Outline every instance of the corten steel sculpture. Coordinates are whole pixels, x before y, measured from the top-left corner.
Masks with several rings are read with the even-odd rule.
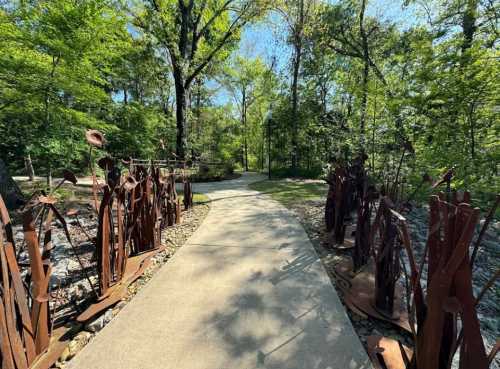
[[[328,175],[328,179],[326,180],[329,185],[326,202],[325,209],[325,223],[327,232],[331,232],[333,230],[335,219],[335,201],[336,185],[335,187],[336,182],[335,171],[330,171]]]
[[[1,217],[0,228],[0,265],[2,278],[1,283],[0,316],[0,347],[1,355],[0,362],[2,368],[26,368],[33,363],[36,357],[47,348],[49,338],[49,322],[48,311],[46,307],[42,310],[39,302],[37,313],[29,306],[28,291],[25,289],[15,254],[15,246],[9,214],[3,200],[0,195],[0,213]],[[36,234],[28,245],[31,249],[35,244],[36,248],[30,254],[38,257],[33,263],[43,268],[42,259],[37,243]],[[34,232],[32,223],[27,219],[30,231]],[[45,278],[37,281],[38,287]],[[33,279],[39,278],[39,274],[34,274]],[[38,296],[44,293],[38,288]],[[42,271],[44,277],[46,273]]]
[[[333,243],[337,245],[344,245],[347,226],[347,220],[350,216],[352,210],[354,197],[353,198],[354,187],[348,169],[342,166],[337,166],[327,181],[330,185],[325,208],[325,222],[328,230],[331,234]],[[355,246],[353,242],[346,246],[350,247]]]
[[[92,157],[93,148],[102,148],[105,146],[106,142],[104,135],[100,132],[96,130],[87,130],[85,134],[86,141],[89,145],[89,166],[91,171],[93,184],[92,189],[93,191],[94,209],[97,213],[99,208],[98,197],[98,184]]]
[[[92,161],[91,165],[93,176],[93,191],[98,217],[96,244],[97,270],[99,285],[98,302],[78,317],[78,321],[85,321],[106,307],[118,301],[122,297],[126,287],[140,270],[144,269],[146,258],[152,255],[151,251],[159,250],[161,241],[161,231],[160,226],[161,218],[160,189],[153,177],[157,171],[153,166],[149,172],[145,166],[132,166],[130,161],[121,161],[130,168],[128,176],[123,176],[115,160],[109,157],[103,157],[98,162],[105,175],[105,184],[98,185]],[[104,136],[99,131],[88,131],[86,135],[88,143],[92,146],[101,148],[105,142]],[[98,193],[101,192],[102,198],[98,200]],[[139,254],[143,256],[133,258]]]
[[[131,254],[137,254],[158,248],[161,242],[161,230],[160,225],[161,221],[160,214],[161,214],[158,194],[157,184],[153,178],[153,174],[148,171],[146,167],[140,166],[136,166],[133,171],[133,175],[138,184],[130,193],[129,209],[131,222],[130,227],[132,228],[131,243]],[[156,170],[152,167],[152,171]]]
[[[112,181],[108,180],[108,183],[102,187],[103,195],[100,204],[98,218],[98,223],[96,244],[97,268],[99,279],[99,295],[103,296],[107,294],[108,290],[112,285],[120,280],[125,271],[127,261],[128,253],[126,246],[129,238],[127,232],[127,215],[125,207],[125,200],[126,192],[124,184],[117,184]]]
[[[353,251],[353,263],[354,271],[359,271],[362,267],[368,263],[371,255],[371,245],[369,237],[371,230],[371,220],[374,204],[374,202],[378,196],[378,194],[374,186],[369,186],[365,181],[365,187],[358,206],[355,236],[355,245]]]
[[[189,177],[186,173],[186,169],[185,167],[182,173],[183,183],[183,201],[185,209],[186,210],[187,210],[193,207],[193,197],[192,184]]]
[[[2,368],[16,369],[25,368],[34,368],[41,369],[48,368],[55,362],[62,352],[69,338],[65,334],[67,330],[64,326],[54,329],[54,323],[49,304],[50,299],[49,283],[51,272],[50,256],[53,245],[51,237],[53,218],[59,221],[63,228],[67,238],[73,249],[66,222],[55,206],[56,201],[54,197],[42,193],[35,193],[22,209],[24,238],[29,258],[29,270],[24,280],[21,276],[20,266],[15,255],[15,246],[10,218],[2,198],[0,197],[0,265],[2,278],[1,283],[0,314],[0,349],[1,353],[0,362]],[[64,176],[72,179],[71,173],[67,172]],[[54,344],[48,347],[52,337]],[[74,249],[78,262],[82,265]],[[67,179],[66,177],[58,187]]]
[[[181,220],[181,211],[180,200],[178,195],[176,191],[176,175],[174,169],[170,169],[167,175],[166,179],[166,183],[165,196],[163,204],[164,208],[163,213],[165,214],[164,218],[166,222],[166,226],[172,226],[175,224],[180,224]]]
[[[161,183],[153,177],[159,172],[153,167],[150,174],[145,167],[135,167],[133,173],[125,177],[120,176],[111,161],[107,167],[107,184],[100,187],[103,193],[99,208],[97,242],[97,266],[99,278],[99,288],[100,296],[106,296],[109,288],[122,280],[127,268],[127,260],[132,256],[159,249],[161,242],[161,204],[160,199]]]
[[[374,223],[373,228],[370,233],[370,244],[374,245],[373,249],[375,265],[375,308],[381,313],[392,317],[394,310],[394,303],[396,287],[396,283],[399,278],[401,270],[399,262],[399,254],[401,243],[398,232],[398,228],[393,215],[393,205],[388,198],[382,198],[380,202],[377,214]],[[375,236],[378,232],[380,240],[376,247],[375,245]]]
[[[363,157],[356,159],[352,167],[354,188],[355,188],[353,204],[356,206],[357,210],[355,237],[354,247],[352,256],[353,262],[353,269],[355,272],[360,270],[363,266],[367,264],[371,255],[371,246],[369,237],[371,230],[371,218],[375,200],[379,197],[375,186],[369,184],[367,175],[363,163]]]
[[[482,340],[476,306],[486,291],[500,275],[500,270],[495,272],[478,296],[474,296],[472,285],[472,266],[474,260],[469,257],[469,249],[479,217],[479,209],[473,207],[468,203],[470,196],[467,192],[460,198],[456,194],[447,197],[452,198],[452,203],[445,201],[445,195],[431,196],[430,205],[429,234],[423,258],[418,266],[414,256],[408,231],[405,227],[402,236],[410,264],[411,272],[411,299],[410,304],[411,320],[418,326],[413,330],[414,344],[413,351],[408,349],[402,350],[402,345],[392,340],[374,336],[369,338],[368,343],[370,355],[377,368],[400,369],[450,369],[455,352],[460,352],[458,369],[487,369],[498,350],[498,344],[488,356]],[[427,254],[428,258],[427,272],[428,276],[427,290],[425,294],[420,282]],[[494,211],[488,217],[478,239],[479,241]],[[498,196],[493,209],[497,207],[500,200]],[[478,245],[477,241],[473,247],[476,252]],[[456,331],[458,326],[462,327],[460,332]]]
[[[386,196],[380,200],[379,208],[369,235],[365,235],[368,239],[368,248],[370,255],[368,262],[358,270],[354,270],[354,260],[346,259],[335,266],[335,272],[340,282],[339,286],[344,293],[344,301],[350,310],[364,317],[368,316],[385,321],[411,332],[411,328],[403,298],[403,288],[396,283],[400,275],[399,258],[399,251],[402,245],[401,232],[401,219],[405,220],[400,214],[393,210],[393,204]]]
[[[345,219],[347,215],[348,211],[350,197],[349,178],[346,168],[337,167],[335,171],[335,209],[334,216],[333,239],[336,244],[343,244],[346,230]]]

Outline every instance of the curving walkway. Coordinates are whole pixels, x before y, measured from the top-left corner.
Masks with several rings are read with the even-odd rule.
[[[258,369],[343,369],[372,368],[368,358],[348,319],[344,309],[303,228],[289,211],[266,196],[248,189],[246,184],[264,178],[254,174],[248,174],[239,179],[220,183],[195,185],[195,191],[207,193],[211,200],[211,210],[202,225],[190,239],[121,312],[69,364],[70,369]]]

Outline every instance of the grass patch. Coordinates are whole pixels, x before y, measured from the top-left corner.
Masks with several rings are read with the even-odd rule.
[[[256,182],[249,185],[251,189],[264,193],[269,194],[273,199],[278,201],[288,207],[294,203],[304,201],[319,200],[325,198],[329,187],[325,183],[312,182],[308,182],[297,180],[264,180],[266,181]]]
[[[90,199],[92,194],[91,187],[82,186],[65,183],[65,184],[55,191],[53,195],[59,202],[72,201],[80,202],[84,200],[88,197]],[[44,191],[47,193],[51,192],[49,188],[45,182],[36,181],[32,182],[23,182],[25,181],[17,183],[25,196],[28,197],[32,194],[37,191]],[[56,186],[58,182],[54,181],[54,186]]]
[[[194,192],[193,195],[193,202],[196,203],[206,203],[210,201],[210,199],[206,195],[199,193]],[[180,200],[182,204],[183,198],[183,192],[182,190],[178,190],[177,193],[180,199]]]

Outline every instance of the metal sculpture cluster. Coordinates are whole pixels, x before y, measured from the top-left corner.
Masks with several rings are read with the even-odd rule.
[[[393,316],[396,287],[397,281],[400,275],[401,267],[398,253],[400,250],[401,241],[399,237],[399,230],[396,222],[394,218],[399,216],[399,213],[393,212],[393,205],[388,198],[382,198],[378,210],[370,236],[370,243],[374,245],[375,234],[379,233],[380,242],[373,248],[375,267],[375,308],[389,316]]]
[[[413,338],[413,347],[409,348],[399,342],[379,336],[370,336],[367,342],[371,359],[377,369],[450,369],[456,352],[460,352],[458,369],[488,368],[500,346],[498,343],[491,353],[487,353],[482,339],[476,307],[481,298],[500,276],[500,270],[495,273],[478,296],[474,296],[472,285],[472,268],[480,243],[500,201],[500,195],[489,213],[470,254],[474,232],[479,220],[479,209],[471,207],[471,195],[466,192],[461,195],[451,191],[450,183],[454,173],[451,169],[431,187],[435,188],[446,183],[447,193],[431,197],[429,208],[429,226],[428,239],[422,260],[416,261],[406,219],[398,210],[402,203],[398,206],[387,196],[381,197],[375,219],[371,223],[371,210],[375,205],[376,191],[368,185],[366,177],[359,197],[355,247],[351,257],[336,265],[336,275],[347,306],[355,313],[389,322],[409,332]],[[406,254],[410,268],[410,276],[406,272],[406,268],[402,261],[402,254]],[[421,285],[421,278],[425,269],[427,273],[426,288]],[[431,182],[426,174],[421,183]],[[405,276],[406,293],[401,278]],[[327,202],[327,209],[332,205]]]
[[[93,191],[94,210],[97,214],[97,237],[86,236],[95,244],[97,284],[88,275],[88,267],[82,263],[73,244],[66,221],[56,207],[56,200],[51,194],[67,181],[76,184],[76,177],[70,172],[65,170],[63,179],[49,195],[44,192],[36,192],[22,209],[24,241],[29,257],[29,264],[18,263],[21,247],[16,249],[10,218],[2,198],[0,197],[0,269],[1,273],[0,294],[0,367],[7,369],[49,368],[59,357],[72,335],[68,328],[55,323],[50,287],[52,242],[52,223],[57,220],[64,231],[67,240],[94,295],[93,303],[75,319],[83,323],[125,298],[129,284],[140,277],[149,264],[153,256],[163,249],[161,239],[162,229],[180,223],[182,212],[180,198],[176,191],[176,170],[169,166],[166,172],[162,174],[161,164],[135,160],[119,161],[106,156],[97,161],[105,176],[105,183],[99,184],[92,163]],[[184,206],[186,210],[193,206],[193,196],[192,187],[184,165],[180,169],[184,190]],[[103,148],[105,143],[104,136],[98,131],[90,130],[85,134],[90,147],[90,158],[94,148]],[[66,215],[74,220],[86,235],[86,231],[78,219],[78,210],[72,208]],[[120,167],[128,168],[128,174],[122,175]]]
[[[354,247],[354,240],[352,240],[352,229],[349,225],[352,219],[351,214],[358,206],[366,189],[364,187],[364,179],[365,173],[363,167],[363,158],[359,157],[350,165],[337,165],[329,175],[327,180],[329,187],[325,209],[325,220],[327,231],[331,233],[331,244],[336,245],[337,248],[350,248]]]
[[[0,266],[2,277],[0,285],[1,289],[0,310],[0,363],[2,368],[13,369],[36,368],[45,368],[55,361],[59,356],[67,339],[64,334],[66,329],[54,329],[54,321],[49,304],[49,283],[51,275],[51,265],[50,260],[52,249],[52,224],[55,217],[63,227],[64,231],[78,261],[82,265],[74,248],[64,218],[55,206],[56,202],[55,198],[43,192],[36,192],[22,209],[22,219],[25,244],[29,258],[29,264],[19,263],[16,253],[16,247],[10,218],[4,202],[0,195]],[[69,178],[73,182],[77,181],[70,172],[65,172],[65,177],[60,183],[58,187]],[[50,348],[51,337],[55,342]]]
[[[29,290],[25,286],[15,254],[15,246],[10,219],[4,202],[0,195],[0,211],[1,215],[0,232],[0,265],[2,273],[2,285],[0,307],[1,360],[2,368],[28,368],[35,360],[37,356],[47,348],[49,340],[50,328],[48,312],[47,286],[45,282],[51,270],[44,270],[44,263],[37,244],[38,240],[32,219],[27,216],[25,220],[25,230],[29,236],[28,248],[33,259],[31,263],[34,269],[32,274],[33,298],[30,299]]]
[[[488,368],[498,349],[498,344],[488,356],[483,342],[476,307],[486,290],[491,287],[500,274],[500,270],[495,273],[477,297],[474,296],[472,282],[472,268],[475,260],[469,253],[475,230],[479,220],[479,209],[470,206],[470,194],[466,192],[461,198],[454,192],[450,202],[446,201],[444,194],[431,197],[429,205],[430,209],[429,230],[425,252],[419,266],[415,258],[408,233],[404,235],[404,245],[410,262],[411,272],[409,302],[411,314],[410,319],[414,343],[414,350],[400,350],[399,345],[389,340],[381,341],[379,337],[371,337],[372,352],[381,351],[376,362],[383,367],[393,368],[438,369],[451,367],[455,354],[459,349],[458,369],[476,368],[483,369]],[[477,252],[482,236],[500,200],[498,196],[496,201],[473,247],[473,255]],[[421,278],[427,256],[427,287],[425,293],[421,283]]]
[[[166,174],[160,169],[166,165],[164,161],[150,161],[131,159],[118,161],[108,157],[99,159],[98,164],[105,174],[105,184],[98,185],[91,159],[95,207],[98,217],[97,235],[96,239],[97,273],[99,284],[98,298],[89,308],[77,317],[77,321],[84,322],[121,300],[127,294],[127,287],[141,275],[150,263],[152,257],[164,249],[161,240],[162,230],[181,222],[182,211],[179,197],[176,191],[176,168],[168,166]],[[193,206],[193,198],[191,184],[184,165],[181,172],[186,192],[184,201],[186,210]],[[92,147],[100,148],[104,146],[104,138],[98,131],[89,131],[86,136],[92,152]],[[121,174],[120,164],[129,170],[125,176]],[[97,200],[99,190],[102,194],[102,201]]]
[[[401,273],[401,269],[399,253],[402,248],[402,236],[406,225],[403,217],[394,210],[394,205],[388,197],[382,197],[379,202],[377,213],[372,225],[369,218],[360,220],[364,223],[363,227],[357,227],[356,239],[362,238],[365,242],[363,251],[369,255],[357,253],[355,248],[351,259],[345,259],[336,266],[336,273],[341,283],[339,284],[344,294],[345,303],[351,310],[364,317],[369,316],[392,323],[407,331],[411,331],[403,298],[403,290],[397,283]],[[369,228],[369,234],[360,235],[363,229]],[[362,202],[359,206],[367,206]]]
[[[127,176],[122,175],[117,161],[109,157],[99,159],[98,164],[105,174],[106,184],[98,186],[91,158],[91,167],[93,179],[93,191],[95,200],[99,189],[102,193],[102,200],[99,206],[95,206],[98,213],[98,228],[96,244],[97,252],[97,266],[99,281],[99,297],[108,296],[111,288],[132,275],[142,268],[140,263],[134,263],[134,268],[127,268],[128,259],[132,257],[142,260],[141,254],[156,252],[161,246],[161,232],[163,228],[181,223],[181,211],[180,200],[175,189],[176,177],[175,171],[172,169],[164,176],[161,171],[159,163],[149,162],[142,160],[122,160],[122,164],[128,168]],[[92,151],[92,147],[102,148],[105,143],[104,136],[97,131],[88,131],[86,137]],[[192,193],[190,180],[183,170],[183,177],[184,187],[187,191],[184,202],[186,210],[192,206]]]

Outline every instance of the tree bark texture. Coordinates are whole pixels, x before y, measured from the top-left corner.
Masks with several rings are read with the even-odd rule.
[[[20,189],[15,181],[11,177],[5,164],[1,158],[0,160],[0,194],[4,200],[6,205],[9,210],[14,210],[18,208],[24,204],[24,197]]]

